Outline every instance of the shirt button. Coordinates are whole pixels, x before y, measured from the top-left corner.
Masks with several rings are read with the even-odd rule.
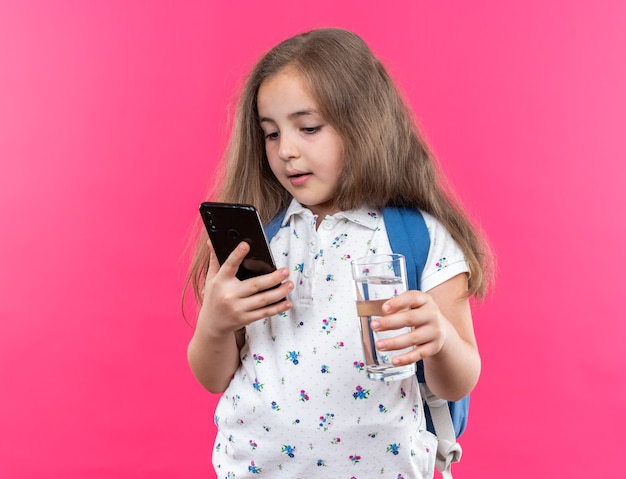
[[[330,230],[333,226],[331,222],[327,220],[325,220],[324,223],[324,228],[328,230]]]

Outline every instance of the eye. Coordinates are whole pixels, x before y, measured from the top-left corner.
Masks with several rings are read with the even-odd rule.
[[[306,127],[302,128],[302,131],[307,134],[313,134],[320,130],[322,128],[319,126],[315,126],[317,127]]]
[[[278,139],[279,135],[279,133],[277,132],[270,132],[265,135],[265,139],[269,141]]]

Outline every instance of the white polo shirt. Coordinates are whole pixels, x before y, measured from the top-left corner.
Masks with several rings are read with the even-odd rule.
[[[219,402],[215,415],[218,432],[214,447],[213,462],[219,478],[266,477],[357,479],[381,476],[395,479],[432,477],[437,441],[426,429],[419,389],[415,377],[388,383],[369,381],[365,373],[351,275],[350,260],[370,254],[392,252],[380,211],[363,209],[327,216],[316,231],[316,217],[294,199],[287,211],[282,226],[270,243],[277,267],[288,267],[295,286],[289,298],[295,306],[288,312],[258,321],[247,327],[246,343],[241,352],[241,364]],[[431,241],[428,259],[421,280],[424,292],[468,270],[462,251],[443,226],[430,215],[423,213]]]

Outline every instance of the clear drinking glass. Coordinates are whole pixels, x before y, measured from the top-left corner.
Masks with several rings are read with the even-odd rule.
[[[368,379],[380,381],[390,381],[403,379],[416,373],[416,363],[403,366],[394,366],[391,361],[395,356],[409,352],[414,347],[391,351],[377,351],[374,343],[379,339],[389,338],[412,331],[410,327],[406,327],[396,330],[376,332],[369,327],[372,321],[382,316],[382,305],[389,299],[402,293],[407,290],[406,266],[404,256],[400,254],[374,254],[351,261],[353,279],[355,284],[357,312],[359,316],[363,350]]]

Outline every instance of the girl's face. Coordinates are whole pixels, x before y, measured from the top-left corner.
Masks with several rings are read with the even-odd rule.
[[[316,104],[305,88],[299,76],[290,69],[284,69],[261,84],[257,98],[258,117],[265,136],[265,149],[271,170],[280,183],[290,194],[322,219],[327,215],[337,212],[334,202],[334,198],[343,164],[343,148],[341,139],[333,127],[325,121],[319,112]]]

